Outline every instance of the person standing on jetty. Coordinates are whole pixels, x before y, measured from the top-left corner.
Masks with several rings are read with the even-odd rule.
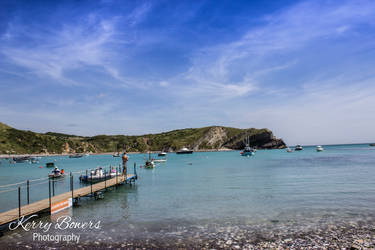
[[[128,157],[126,153],[126,152],[125,150],[122,156],[123,169],[123,173],[121,174],[125,175],[126,173],[127,165]]]

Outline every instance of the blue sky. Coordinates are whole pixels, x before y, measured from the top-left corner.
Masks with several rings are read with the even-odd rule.
[[[375,141],[374,123],[375,87],[375,1],[118,1],[0,1],[0,121],[20,129],[27,129],[40,132],[54,131],[83,135],[110,134],[144,134],[181,128],[219,125],[246,128],[251,127],[271,129],[289,144],[317,144],[363,142]]]

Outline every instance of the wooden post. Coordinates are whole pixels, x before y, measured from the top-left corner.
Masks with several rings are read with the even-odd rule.
[[[134,162],[134,173],[136,180],[137,178],[136,166],[136,162]]]
[[[107,189],[106,185],[106,181],[107,177],[106,171],[104,171],[105,179],[105,189]]]
[[[73,188],[74,190],[73,185],[73,176],[71,171],[70,174],[70,182],[71,186],[70,184],[71,188],[71,193],[72,199],[73,201]]]
[[[51,196],[55,196],[55,181],[53,177],[52,180],[52,185],[53,195]]]
[[[21,187],[18,187],[18,199],[19,213],[19,219],[21,216]]]
[[[27,180],[27,204],[31,203],[30,202],[29,197],[29,187],[30,189],[29,184],[29,180]]]
[[[127,164],[126,162],[125,169],[125,178],[127,178],[127,173],[128,171]]]
[[[51,212],[51,179],[49,179],[49,206]]]
[[[90,169],[90,178],[91,192],[91,196],[93,194],[92,187],[92,172]],[[86,171],[87,171],[87,170],[86,169]]]

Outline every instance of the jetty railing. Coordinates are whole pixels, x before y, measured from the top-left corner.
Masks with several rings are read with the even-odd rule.
[[[75,194],[74,179],[74,175],[77,174],[83,175],[81,174],[85,172],[87,177],[88,169],[84,170],[69,173],[68,177],[68,182],[65,181],[67,178],[55,179],[47,177],[23,181],[21,182],[3,185],[0,185],[0,199],[1,201],[1,195],[14,191],[18,190],[18,202],[17,206],[18,212],[18,218],[20,218],[24,212],[22,209],[24,199],[24,204],[29,206],[33,204],[43,200],[43,195],[37,195],[38,199],[32,199],[31,195],[31,191],[34,186],[42,185],[48,183],[48,204],[49,210],[51,210],[53,199],[56,195],[61,194],[70,193],[70,197],[73,199],[77,198]],[[126,168],[124,176],[121,165],[117,167],[111,166],[104,172],[104,186],[103,190],[107,190],[108,186],[116,186],[122,183],[127,183],[131,184],[134,183],[138,176],[137,177],[136,163],[134,162],[133,174],[128,175],[129,171]],[[93,185],[92,172],[90,169],[90,179],[89,183],[85,184],[81,184],[77,190],[90,185],[90,193],[89,197],[94,197],[94,193],[98,191],[96,187],[94,190]],[[115,168],[116,172],[115,182],[108,183],[109,180],[114,178],[106,178]],[[4,214],[4,211],[0,211],[0,225],[2,225],[1,214]],[[21,196],[24,189],[26,192],[26,197]],[[37,190],[42,190],[44,189],[37,188]],[[103,182],[99,182],[95,184],[103,183]],[[8,188],[4,190],[1,190],[3,188]],[[63,183],[62,186],[58,184]],[[30,204],[33,200],[35,202]],[[25,189],[21,188],[25,186]],[[18,188],[11,188],[16,187]]]

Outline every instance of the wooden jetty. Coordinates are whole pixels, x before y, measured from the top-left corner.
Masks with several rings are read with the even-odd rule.
[[[49,198],[45,199],[26,205],[10,210],[6,212],[0,213],[0,226],[11,222],[17,220],[21,217],[40,213],[46,211],[51,211],[51,204],[56,204],[64,201],[70,198],[75,199],[79,199],[85,196],[94,196],[98,192],[106,189],[110,187],[115,186],[122,183],[129,183],[134,182],[137,177],[136,173],[134,174],[119,175],[113,178],[94,184],[89,185],[85,187],[74,190],[72,186],[72,177],[71,180],[71,191],[60,194],[55,196],[51,196],[51,194]]]

